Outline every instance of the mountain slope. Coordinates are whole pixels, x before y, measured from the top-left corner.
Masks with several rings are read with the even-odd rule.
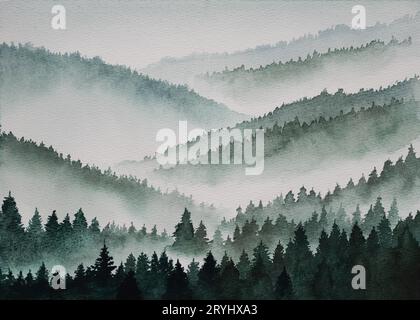
[[[348,92],[356,92],[362,87],[377,88],[391,84],[397,79],[411,77],[420,72],[420,66],[416,57],[419,46],[418,38],[413,43],[410,37],[400,42],[394,39],[387,43],[375,40],[360,47],[348,47],[330,50],[326,53],[321,54],[315,51],[305,56],[286,61],[274,62],[268,65],[254,69],[242,66],[234,69],[197,77],[194,88],[203,95],[213,97],[228,104],[233,108],[249,114],[258,115],[269,111],[280,103],[287,103],[305,97],[312,97],[324,89],[332,91],[342,88]]]
[[[250,199],[268,201],[277,194],[298,188],[303,184],[325,192],[331,184],[341,183],[350,176],[357,176],[374,165],[380,165],[384,158],[395,156],[412,141],[418,141],[420,133],[418,112],[420,105],[415,101],[409,99],[405,101],[392,99],[387,105],[379,106],[373,103],[368,109],[363,107],[352,109],[346,113],[339,112],[338,116],[327,119],[322,117],[310,122],[301,122],[297,119],[266,130],[264,143],[265,147],[264,172],[257,176],[245,176],[245,166],[237,165],[179,165],[169,168],[153,170],[153,159],[142,163],[129,163],[121,164],[115,169],[119,172],[145,175],[156,185],[166,188],[176,187],[184,192],[191,193],[197,200],[209,199],[217,205],[232,206],[233,203],[242,204]],[[154,168],[158,168],[156,162]]]
[[[215,221],[220,213],[216,210],[208,207],[195,205],[191,198],[174,191],[170,193],[163,193],[149,184],[146,179],[141,180],[130,176],[119,177],[109,169],[103,172],[96,166],[83,165],[80,161],[56,152],[52,147],[46,147],[43,143],[37,144],[31,140],[17,139],[13,134],[0,133],[0,194],[6,194],[11,189],[18,198],[21,212],[30,217],[37,205],[39,210],[45,216],[55,210],[62,218],[68,212],[76,212],[81,205],[90,220],[96,216],[102,224],[112,221],[121,224],[129,224],[131,220],[136,225],[140,226],[145,223],[149,228],[155,224],[161,229],[166,228],[170,233],[179,218],[179,212],[183,212],[185,207],[193,209],[195,222],[205,218],[210,224]]]
[[[368,27],[364,30],[352,30],[349,26],[343,25],[338,25],[329,29],[320,31],[316,34],[308,34],[289,42],[281,41],[273,45],[263,45],[250,49],[233,53],[207,54],[196,54],[182,58],[166,58],[157,63],[150,65],[142,70],[144,72],[156,78],[166,79],[173,82],[180,83],[187,83],[191,84],[194,77],[199,74],[203,74],[207,72],[222,71],[226,68],[235,68],[243,65],[247,68],[257,68],[261,65],[266,65],[270,64],[274,61],[295,59],[300,56],[304,57],[315,50],[321,53],[327,52],[329,48],[335,48],[355,46],[359,46],[376,39],[382,39],[387,42],[394,36],[401,39],[406,38],[419,30],[420,18],[420,12],[411,17],[407,16],[400,18],[389,24],[378,24]]]
[[[55,54],[41,48],[34,49],[29,45],[13,45],[1,44],[0,49],[0,69],[1,121],[4,129],[12,131],[19,135],[28,136],[37,141],[44,141],[76,156],[87,162],[106,165],[127,159],[139,159],[156,150],[155,135],[160,128],[177,128],[179,120],[188,120],[192,126],[210,129],[233,124],[245,117],[231,111],[225,106],[203,97],[184,86],[177,86],[161,81],[155,80],[124,67],[109,65],[97,57],[90,59],[82,57],[79,53],[67,54]]]

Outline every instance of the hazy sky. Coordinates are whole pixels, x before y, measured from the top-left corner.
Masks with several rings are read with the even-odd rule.
[[[39,1],[0,0],[0,41],[31,42],[37,46],[44,46],[55,51],[80,51],[83,55],[92,56],[99,55],[108,62],[126,64],[136,68],[141,68],[166,56],[180,57],[195,52],[229,52],[254,47],[261,44],[270,44],[300,36],[306,33],[313,33],[339,23],[350,24],[352,16],[351,9],[354,4],[365,4],[367,11],[367,24],[372,25],[378,21],[389,22],[405,14],[413,14],[420,9],[420,1],[254,1],[128,1],[90,1],[39,0]],[[53,30],[50,25],[52,16],[51,9],[54,4],[64,5],[67,11],[67,30]]]

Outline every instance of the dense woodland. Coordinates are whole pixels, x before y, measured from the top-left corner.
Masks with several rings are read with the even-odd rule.
[[[37,209],[28,224],[24,226],[15,200],[11,194],[5,197],[0,214],[1,266],[0,294],[2,298],[24,298],[159,299],[188,299],[192,298],[211,299],[323,299],[420,298],[418,271],[420,263],[420,211],[401,220],[396,198],[386,211],[379,196],[367,212],[362,212],[357,204],[350,216],[342,206],[335,212],[327,207],[330,201],[348,189],[360,189],[360,197],[382,181],[403,174],[408,184],[419,175],[420,159],[415,156],[414,150],[411,146],[405,159],[394,165],[387,161],[380,176],[373,170],[367,181],[362,179],[356,185],[350,181],[346,188],[335,187],[334,192],[322,197],[302,187],[296,199],[292,191],[264,206],[260,203],[256,206],[251,202],[244,211],[239,206],[236,218],[228,222],[224,220],[211,239],[203,222],[194,227],[190,213],[186,208],[171,237],[168,233],[158,234],[156,226],[148,233],[145,226],[138,230],[133,226],[126,228],[109,224],[101,229],[96,218],[89,225],[81,209],[75,214],[72,221],[68,215],[60,222],[55,212],[49,215],[44,225]],[[101,253],[94,264],[82,263],[66,279],[67,290],[53,290],[48,284],[49,277],[46,264],[42,263],[49,255],[66,262],[72,259],[89,260],[81,254],[87,246]],[[287,215],[305,203],[317,201],[322,207],[319,213],[314,212],[309,220],[296,222]],[[353,290],[351,286],[353,265],[363,265],[367,271],[367,290]],[[138,250],[129,255],[124,263],[113,262],[112,253],[128,241],[136,241]],[[160,253],[146,254],[143,249],[164,242],[166,249]],[[40,264],[36,272],[20,272],[18,266]],[[190,261],[183,266],[179,261],[174,262],[170,257],[179,255],[188,256]],[[235,224],[234,232],[226,235],[221,232],[229,225]],[[192,258],[205,255],[204,262]]]
[[[226,69],[221,72],[215,72],[210,75],[207,73],[206,78],[210,81],[221,81],[227,83],[241,79],[249,81],[255,81],[257,86],[258,80],[263,80],[264,85],[271,81],[275,81],[290,76],[295,76],[301,73],[305,74],[320,66],[327,61],[333,61],[344,58],[347,60],[352,59],[353,56],[359,56],[362,54],[377,54],[382,53],[391,48],[400,46],[402,47],[411,45],[412,41],[410,36],[408,39],[400,42],[394,38],[388,43],[378,40],[374,40],[367,44],[359,47],[353,47],[353,46],[334,49],[330,49],[325,53],[319,53],[315,50],[312,55],[308,54],[306,58],[299,57],[295,60],[291,59],[286,62],[279,61],[256,68],[252,68],[246,69],[244,65],[230,70]]]
[[[190,119],[202,118],[213,121],[213,124],[224,125],[237,118],[238,114],[232,111],[225,106],[210,99],[204,98],[184,85],[174,85],[162,80],[157,80],[122,65],[111,65],[106,63],[99,57],[88,58],[83,56],[78,52],[70,53],[54,53],[44,48],[35,48],[29,43],[19,45],[3,43],[0,46],[0,70],[3,78],[9,81],[0,82],[0,91],[6,98],[13,92],[18,98],[20,90],[25,90],[27,95],[35,93],[47,92],[56,86],[66,83],[81,89],[93,89],[97,86],[106,90],[133,100],[138,106],[143,105],[153,112],[157,108],[161,108],[161,112],[169,112],[174,111]]]
[[[49,284],[50,275],[44,263],[33,273],[14,272],[10,269],[0,272],[0,297],[6,299],[26,298],[49,299],[189,299],[193,298],[212,299],[340,299],[402,298],[415,299],[420,298],[419,282],[420,248],[414,235],[420,233],[420,211],[413,219],[412,215],[400,221],[395,207],[386,215],[379,198],[373,209],[373,215],[382,215],[379,224],[368,230],[368,213],[359,224],[360,215],[353,214],[353,225],[347,225],[351,232],[347,232],[334,222],[329,230],[325,228],[321,231],[316,249],[311,251],[308,235],[310,228],[309,222],[296,224],[289,242],[284,246],[280,240],[271,252],[264,242],[266,226],[259,230],[249,228],[235,234],[233,242],[223,241],[219,244],[226,249],[222,258],[217,261],[211,250],[221,239],[216,236],[211,242],[207,238],[205,227],[202,223],[195,230],[186,209],[173,235],[174,241],[170,250],[189,250],[191,244],[207,253],[202,263],[193,259],[188,265],[182,266],[178,260],[174,263],[165,251],[159,255],[155,252],[150,256],[142,252],[140,244],[138,255],[130,254],[124,263],[116,264],[106,244],[110,239],[110,230],[106,227],[101,231],[96,222],[87,225],[81,212],[76,213],[73,223],[69,222],[67,217],[61,224],[57,223],[54,213],[49,217],[44,229],[36,212],[26,229],[22,226],[14,198],[9,194],[4,200],[0,217],[1,252],[3,257],[23,253],[21,244],[34,245],[30,250],[35,254],[50,250],[70,250],[60,246],[65,245],[63,234],[67,225],[68,238],[77,249],[87,244],[73,242],[95,236],[105,239],[98,257],[91,266],[80,264],[72,274],[66,274],[66,290],[53,290]],[[353,265],[363,265],[367,272],[367,290],[353,290],[351,286]],[[246,246],[251,247],[250,239],[244,237],[248,231],[254,234],[252,250],[242,249],[239,258],[231,259],[229,246],[239,246],[247,241]],[[392,230],[391,223],[398,219],[396,226]],[[132,228],[131,233],[140,234]],[[153,232],[142,236],[153,236]]]
[[[13,166],[35,171],[40,163],[50,174],[72,179],[80,186],[85,185],[119,196],[127,207],[135,208],[139,214],[150,204],[162,205],[180,220],[171,231],[159,230],[156,225],[122,225],[94,218],[88,220],[82,208],[61,218],[56,211],[41,214],[34,204],[34,212],[29,218],[22,212],[12,190],[5,195],[0,212],[0,299],[420,299],[420,210],[415,213],[405,210],[409,201],[417,199],[420,181],[420,160],[411,144],[406,155],[394,162],[386,160],[381,171],[376,168],[355,182],[351,178],[344,187],[338,184],[324,195],[302,186],[296,195],[292,190],[264,204],[251,202],[244,208],[238,207],[234,219],[223,219],[211,236],[206,226],[216,209],[208,204],[197,206],[191,198],[177,192],[166,193],[133,176],[118,176],[110,169],[103,171],[97,166],[85,164],[44,145],[0,131],[0,167],[10,160]],[[386,144],[397,149],[419,136],[416,93],[420,86],[419,78],[415,77],[378,90],[371,89],[348,95],[341,89],[331,95],[325,90],[318,96],[284,105],[263,116],[239,123],[238,128],[265,128],[265,156],[274,158],[293,145],[313,159],[307,145],[312,144],[326,159],[333,154],[352,156]],[[98,57],[88,59],[77,53],[67,54],[53,53],[43,48],[2,43],[0,47],[0,70],[10,81],[0,82],[0,92],[13,100],[16,88],[23,88],[30,93],[47,92],[62,83],[89,90],[95,85],[141,103],[150,111],[158,101],[159,112],[175,111],[182,115],[192,114],[197,118],[213,119],[221,127],[233,118],[240,122],[244,117],[213,101],[202,97],[186,86],[156,80],[125,67],[107,64]],[[240,67],[207,75],[200,78],[217,85],[239,81],[256,83],[256,87],[305,75],[329,63],[346,63],[408,47],[413,43],[411,37],[399,42],[393,37],[389,43],[375,40],[363,46],[329,50],[323,53],[315,51],[304,58],[252,68]],[[53,289],[50,282],[53,275],[50,269],[55,264],[66,266],[65,290]],[[356,265],[364,266],[367,273],[366,290],[354,290],[352,268]],[[306,36],[292,44],[280,43],[273,47],[257,48],[258,53],[314,41],[314,36]],[[159,207],[153,207],[156,220],[165,216]],[[328,30],[318,35],[320,39],[340,30]],[[193,222],[192,212],[204,220]]]
[[[361,89],[356,93],[345,93],[343,89],[340,89],[334,93],[330,93],[325,90],[318,95],[312,98],[305,97],[297,101],[287,104],[283,104],[277,107],[271,112],[238,124],[238,128],[272,128],[275,123],[281,124],[292,121],[297,117],[299,121],[309,123],[322,117],[327,119],[333,117],[339,116],[340,112],[347,113],[353,109],[358,112],[361,108],[369,108],[374,101],[376,105],[387,105],[393,100],[408,101],[416,99],[416,93],[420,86],[420,82],[418,76],[396,82],[395,84],[379,89]]]

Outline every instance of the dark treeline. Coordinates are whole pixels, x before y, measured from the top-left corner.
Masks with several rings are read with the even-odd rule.
[[[314,149],[318,158],[325,159],[331,154],[337,154],[354,157],[385,146],[386,148],[399,147],[406,144],[405,141],[409,141],[417,137],[420,132],[417,116],[419,105],[416,101],[404,102],[403,98],[399,100],[391,97],[390,104],[378,105],[373,102],[368,108],[362,107],[357,111],[353,108],[345,114],[342,110],[336,117],[325,118],[322,116],[309,122],[301,122],[297,117],[293,120],[280,125],[276,121],[272,128],[266,128],[264,134],[264,154],[265,158],[286,154],[295,148],[302,149],[308,149],[308,144]],[[217,151],[208,150],[207,155],[200,155],[207,158],[207,162],[211,162],[212,157],[220,157],[221,153],[230,154],[230,163],[234,164],[235,145],[243,142],[231,139],[230,144],[220,145]],[[201,139],[199,137],[188,143],[188,148]],[[178,164],[176,168],[182,170],[184,165]],[[201,171],[205,166],[197,165]],[[252,141],[255,143],[255,134]],[[347,148],[342,148],[343,144]]]
[[[22,218],[14,198],[10,193],[4,199],[0,213],[0,268],[5,269],[9,268],[13,269],[32,266],[38,264],[42,261],[52,261],[71,266],[80,261],[90,260],[92,254],[105,240],[112,249],[119,250],[129,246],[155,246],[159,243],[162,247],[171,243],[171,239],[165,230],[159,234],[156,225],[149,231],[144,225],[138,231],[132,223],[129,227],[116,225],[115,223],[109,223],[101,229],[97,219],[93,218],[89,224],[82,209],[76,212],[72,220],[68,213],[60,222],[55,210],[47,218],[44,225],[41,216],[37,209],[29,221],[26,227],[22,224]]]
[[[70,176],[79,178],[85,183],[122,193],[127,196],[139,199],[144,199],[148,197],[153,199],[162,197],[162,195],[168,196],[174,200],[177,198],[185,205],[191,206],[191,199],[174,191],[169,194],[165,194],[148,183],[147,179],[140,179],[131,175],[123,175],[119,176],[109,168],[106,170],[102,170],[98,167],[93,165],[84,164],[79,160],[72,159],[70,155],[64,155],[58,152],[51,146],[47,147],[44,143],[37,143],[32,140],[28,140],[23,137],[19,139],[11,132],[7,133],[0,130],[0,149],[8,153],[14,153],[17,159],[27,164],[32,163],[41,163],[52,170],[61,171],[66,171]]]
[[[382,227],[372,229],[366,238],[358,224],[354,224],[349,235],[335,224],[329,233],[322,231],[315,254],[311,251],[305,229],[302,224],[298,224],[291,240],[286,247],[278,244],[272,254],[261,240],[249,256],[244,250],[236,262],[226,254],[217,262],[210,250],[201,265],[193,259],[187,266],[182,266],[178,260],[175,264],[163,251],[159,257],[155,252],[150,257],[142,252],[137,258],[131,253],[124,262],[116,266],[105,244],[93,266],[79,265],[73,275],[66,274],[66,290],[54,290],[48,285],[49,273],[43,263],[35,274],[29,272],[25,275],[21,272],[15,275],[10,271],[0,274],[0,297],[4,299],[30,298],[47,299],[189,299],[385,299],[420,299],[420,248],[411,231],[414,225],[420,231],[420,211],[414,219],[410,216],[403,221],[399,221],[393,231],[385,215],[382,220]],[[366,290],[353,290],[351,283],[354,276],[351,271],[354,265],[363,265],[367,271]],[[181,223],[189,222],[186,216]],[[180,238],[180,234],[176,234],[177,242]]]
[[[346,149],[340,148],[340,153],[352,155],[366,152],[366,150],[382,144],[382,142],[397,138],[402,140],[408,135],[407,140],[417,137],[418,131],[418,121],[416,116],[418,107],[416,102],[406,102],[392,98],[390,104],[381,106],[374,103],[368,108],[362,107],[358,112],[353,108],[347,113],[341,111],[339,115],[326,119],[322,116],[308,123],[302,122],[297,118],[289,122],[285,122],[282,127],[276,122],[272,128],[267,128],[264,135],[265,153],[266,157],[279,154],[291,144],[305,144],[307,140],[318,146],[318,152],[327,154],[329,149],[333,149],[335,145],[345,145]],[[357,132],[364,135],[364,140],[358,139]]]
[[[376,105],[382,105],[389,104],[392,99],[401,100],[416,100],[416,92],[419,88],[419,79],[416,75],[415,77],[401,81],[387,87],[378,89],[361,89],[356,93],[345,93],[343,89],[340,89],[334,93],[329,93],[325,90],[318,95],[312,98],[305,97],[297,101],[276,107],[273,111],[263,115],[241,123],[237,126],[241,128],[272,128],[276,122],[280,124],[292,121],[297,117],[300,121],[309,123],[320,118],[321,116],[325,118],[338,116],[340,112],[349,113],[353,108],[356,112],[363,107],[368,108],[374,101]],[[337,108],[338,104],[341,107]]]
[[[247,79],[256,81],[260,77],[264,77],[265,81],[268,78],[272,80],[286,76],[307,72],[308,68],[312,69],[327,61],[332,59],[343,58],[349,59],[353,56],[363,53],[372,54],[377,54],[385,51],[390,48],[397,46],[410,46],[412,41],[410,36],[408,39],[400,42],[394,38],[388,43],[378,40],[374,40],[366,44],[359,47],[353,47],[353,46],[334,49],[332,50],[329,48],[327,52],[323,53],[319,53],[315,50],[312,55],[308,54],[306,58],[302,59],[300,56],[295,60],[291,59],[288,61],[283,63],[282,61],[272,63],[265,66],[260,65],[260,68],[252,68],[246,69],[244,65],[230,70],[226,69],[221,72],[213,72],[211,75],[207,73],[204,77],[212,81],[223,81],[230,82],[234,81],[239,77],[244,77]]]
[[[389,159],[384,162],[382,171],[374,167],[367,177],[363,174],[356,183],[351,177],[345,186],[336,185],[333,190],[328,192],[323,196],[312,189],[308,191],[303,185],[296,194],[291,189],[285,196],[281,195],[264,205],[260,201],[258,206],[251,201],[244,210],[239,205],[236,217],[228,221],[223,219],[221,226],[222,231],[233,232],[236,225],[243,226],[245,222],[254,220],[261,226],[267,218],[272,221],[276,221],[276,219],[287,220],[298,222],[308,220],[318,220],[324,215],[328,215],[329,226],[335,218],[343,229],[349,220],[348,215],[360,211],[359,205],[366,205],[379,201],[365,213],[367,218],[375,207],[382,206],[380,195],[386,195],[387,200],[392,200],[397,195],[406,199],[417,199],[418,185],[420,174],[420,159],[416,155],[414,148],[410,144],[406,157],[400,156],[395,163]],[[398,211],[395,200],[390,209],[392,211]],[[370,228],[363,230],[369,232]],[[392,223],[396,223],[395,219]]]
[[[88,58],[82,56],[79,52],[69,53],[54,53],[44,48],[34,48],[30,43],[17,45],[2,43],[0,47],[0,63],[4,77],[9,80],[0,84],[0,92],[7,93],[12,90],[16,91],[16,83],[20,89],[25,88],[26,92],[41,92],[61,83],[68,81],[77,87],[89,88],[94,85],[99,85],[108,90],[114,90],[119,93],[134,96],[136,100],[147,104],[151,102],[157,101],[164,104],[168,110],[173,109],[184,114],[196,117],[203,117],[204,112],[210,119],[213,115],[218,120],[223,121],[223,116],[231,120],[236,115],[225,106],[214,101],[201,96],[184,85],[174,85],[162,80],[156,80],[122,65],[111,65],[106,63],[99,57]]]

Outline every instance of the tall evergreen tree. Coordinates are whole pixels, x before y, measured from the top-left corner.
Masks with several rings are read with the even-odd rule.
[[[397,200],[394,198],[391,204],[390,210],[389,210],[388,214],[388,218],[390,225],[391,229],[395,228],[399,220],[399,213],[397,205]]]
[[[92,269],[94,273],[95,278],[100,282],[98,283],[104,284],[108,282],[112,277],[112,273],[113,271],[116,267],[114,264],[113,258],[109,253],[108,249],[105,243],[104,243],[99,256],[96,260],[94,266],[92,266]]]
[[[210,251],[205,258],[202,266],[198,274],[198,278],[199,294],[202,299],[213,299],[217,297],[216,287],[216,283],[219,272],[216,261],[213,256],[213,255]]]
[[[173,246],[174,248],[183,249],[188,249],[189,246],[194,237],[194,228],[191,219],[191,213],[185,208],[184,212],[181,219],[181,222],[176,225],[174,233],[175,240]]]
[[[242,280],[247,278],[251,267],[251,265],[248,254],[243,250],[240,256],[239,261],[236,267],[237,267],[238,270],[240,275],[240,279],[242,279]]]
[[[130,270],[125,277],[118,289],[117,295],[117,299],[124,300],[138,300],[142,299],[141,291],[138,287],[134,271]]]
[[[129,271],[131,271],[135,272],[136,270],[136,259],[132,253],[130,253],[126,260],[124,267],[124,270],[127,275]]]
[[[171,273],[167,278],[166,291],[164,295],[164,299],[185,300],[191,299],[192,295],[191,289],[189,285],[187,274],[184,272],[184,268],[183,268],[180,263],[178,259],[174,269]]]
[[[289,300],[294,298],[294,294],[292,282],[290,277],[285,267],[283,267],[283,269],[281,273],[276,282],[275,289],[275,297],[276,299],[285,300]]]

